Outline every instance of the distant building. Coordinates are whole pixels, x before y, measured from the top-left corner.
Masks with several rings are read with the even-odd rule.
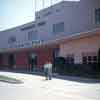
[[[66,58],[65,59],[70,63],[79,64],[96,62],[97,60],[97,52],[100,47],[100,1],[98,0],[80,0],[79,2],[63,1],[59,3],[45,9],[36,12],[35,21],[33,22],[28,23],[24,25],[3,31],[0,32],[0,67],[5,68],[11,69],[31,71],[35,68],[37,68],[42,69],[44,64],[47,61],[45,60],[49,60],[53,61],[55,57],[61,56]]]

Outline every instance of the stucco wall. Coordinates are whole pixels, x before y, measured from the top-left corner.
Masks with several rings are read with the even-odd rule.
[[[82,63],[82,53],[90,53],[97,54],[98,48],[100,48],[100,34],[97,35],[93,36],[91,36],[87,37],[73,40],[66,41],[66,42],[60,45],[60,56],[66,57],[66,56],[70,54],[74,54],[75,59],[75,63]]]
[[[15,54],[16,56],[16,66],[17,68],[15,69],[27,69],[28,71],[29,67],[28,69],[29,66],[28,61],[28,57],[27,52],[19,52]]]
[[[8,62],[8,57],[9,55],[8,54],[4,54],[3,57],[3,62],[2,62],[4,66],[8,66],[9,65]]]
[[[53,59],[53,50],[51,49],[46,48],[44,49],[42,51],[42,49],[37,52],[38,57],[37,58],[37,66],[43,68],[44,64],[48,61],[51,61],[52,63]]]

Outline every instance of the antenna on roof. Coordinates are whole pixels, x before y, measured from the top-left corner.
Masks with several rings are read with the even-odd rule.
[[[42,0],[42,6],[44,10],[45,7],[45,0]]]
[[[34,0],[34,11],[36,12],[37,3],[36,0]]]
[[[52,6],[52,0],[50,0],[50,6]]]

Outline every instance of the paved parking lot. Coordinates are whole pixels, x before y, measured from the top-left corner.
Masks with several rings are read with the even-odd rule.
[[[17,78],[18,79],[20,79],[24,82],[21,84],[12,84],[8,83],[0,82],[0,100],[41,100],[39,99],[44,100],[100,100],[100,83],[92,82],[91,83],[91,79],[89,84],[89,82],[75,81],[67,80],[63,80],[55,78],[51,79],[53,80],[45,81],[45,78],[43,76],[39,76],[26,74],[13,73],[7,72],[0,72],[0,75],[5,75]],[[86,79],[86,80],[90,81],[87,79]]]

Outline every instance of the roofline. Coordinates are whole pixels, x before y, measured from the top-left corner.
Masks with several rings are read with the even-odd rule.
[[[2,30],[0,30],[0,33],[13,30],[19,28],[21,28],[28,25],[29,24],[35,23],[37,21],[34,20],[26,23],[24,23],[23,24],[16,26],[12,27]]]
[[[69,40],[82,38],[90,36],[92,36],[98,33],[99,34],[100,34],[99,31],[100,33],[100,28],[95,28],[95,29],[87,31],[84,31],[79,33],[75,33],[71,35],[64,36],[64,37],[53,40],[50,40],[44,44],[51,44],[56,43],[54,44],[59,44],[60,41],[60,43],[68,40]]]
[[[58,6],[63,3],[79,3],[81,1],[67,1],[63,0],[58,2],[54,4],[53,4],[48,7],[44,7],[44,8],[37,11],[35,11],[35,13],[39,13],[45,11],[45,10],[55,8],[53,7]]]

